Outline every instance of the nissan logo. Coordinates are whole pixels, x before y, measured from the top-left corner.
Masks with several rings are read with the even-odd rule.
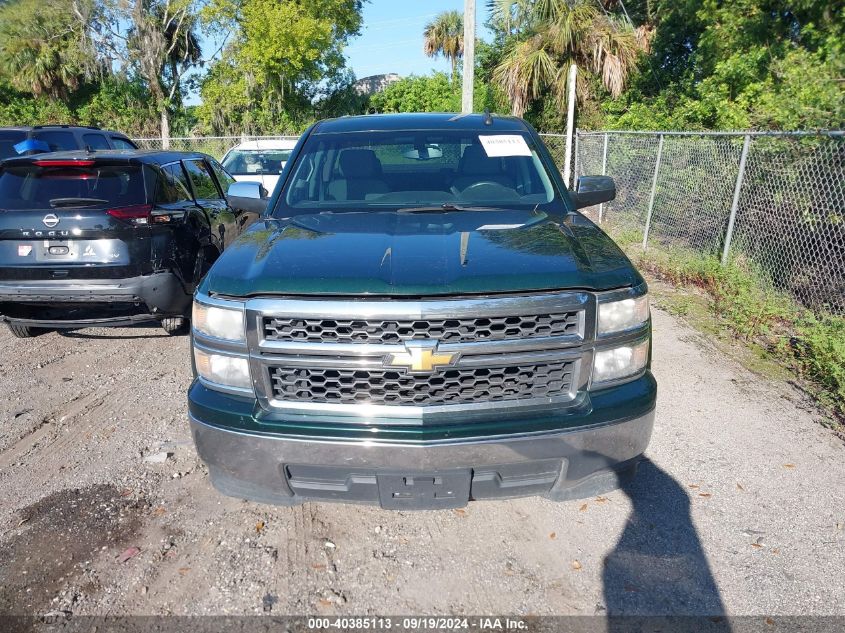
[[[48,228],[52,228],[56,226],[60,221],[58,217],[54,214],[46,214],[42,220],[43,224],[47,226]]]

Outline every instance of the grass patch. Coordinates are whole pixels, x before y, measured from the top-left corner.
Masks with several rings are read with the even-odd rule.
[[[700,329],[713,333],[712,314],[717,315],[720,323],[728,328],[733,337],[742,341],[763,366],[772,358],[808,382],[808,389],[840,422],[845,421],[845,316],[814,313],[796,303],[791,297],[772,288],[763,275],[755,270],[752,263],[742,259],[735,259],[723,267],[717,257],[702,255],[680,249],[668,249],[650,246],[645,253],[636,248],[626,248],[641,270],[676,287],[693,287],[704,291],[698,295],[669,295],[662,300],[668,311],[686,318]],[[622,239],[623,244],[630,246],[634,241]]]

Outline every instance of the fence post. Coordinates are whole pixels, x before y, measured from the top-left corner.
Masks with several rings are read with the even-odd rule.
[[[659,138],[658,152],[655,165],[649,202],[642,246],[643,251],[647,249],[647,242],[649,234],[652,217],[654,203],[659,170],[661,162],[663,145],[664,143],[664,135],[660,133]]]
[[[751,139],[750,135],[745,135],[738,171],[730,213],[729,221],[725,238],[725,242],[721,262],[723,266],[727,263],[730,248],[734,231],[736,215],[738,208],[742,184],[743,184],[747,157],[750,145]]]
[[[576,127],[574,142],[574,166],[572,182],[572,190],[577,192],[577,186],[579,175],[579,145],[580,141],[579,136],[579,131]]]
[[[602,169],[602,176],[606,175],[607,161],[608,139],[608,134],[606,131],[604,134],[603,148]],[[604,202],[599,205],[598,221],[600,225],[603,220],[603,214]]]

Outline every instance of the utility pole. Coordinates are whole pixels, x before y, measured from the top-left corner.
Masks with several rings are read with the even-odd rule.
[[[571,166],[571,161],[573,138],[575,111],[575,92],[577,72],[577,66],[573,63],[570,67],[568,75],[568,106],[566,136],[564,164],[564,182],[567,187],[570,187]],[[573,190],[576,190],[574,181],[571,185]]]
[[[464,0],[465,7],[463,21],[464,26],[463,49],[462,103],[462,114],[473,113],[474,71],[475,43],[476,3],[475,0]]]

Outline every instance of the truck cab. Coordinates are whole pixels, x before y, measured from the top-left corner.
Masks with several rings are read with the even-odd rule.
[[[258,184],[237,183],[238,204],[262,208],[263,216],[222,254],[198,288],[193,305],[192,342],[195,379],[188,393],[190,424],[199,455],[207,463],[213,485],[225,494],[284,506],[314,499],[377,504],[390,509],[458,508],[471,500],[538,495],[561,501],[613,490],[633,475],[652,433],[657,386],[650,370],[651,329],[646,282],[611,239],[576,209],[613,199],[613,182],[606,177],[583,178],[577,192],[568,192],[537,132],[519,118],[486,115],[406,114],[350,117],[316,123],[300,139],[270,200],[262,198]]]

